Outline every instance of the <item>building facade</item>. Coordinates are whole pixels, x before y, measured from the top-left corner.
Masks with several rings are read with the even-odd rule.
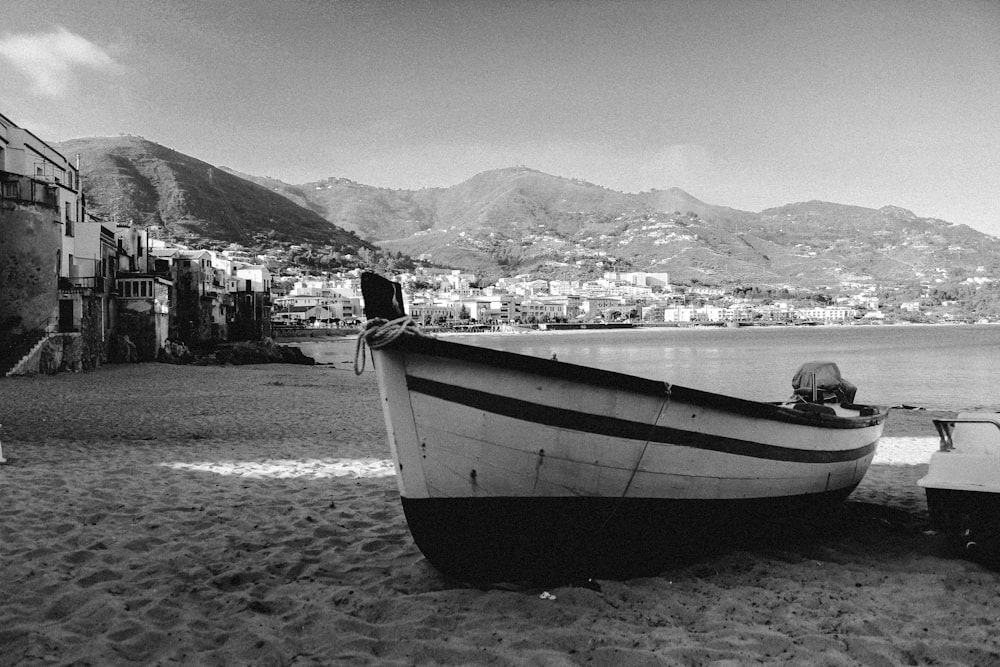
[[[64,156],[26,129],[19,127],[5,116],[0,115],[0,255],[5,265],[0,274],[0,335],[14,336],[33,331],[55,332],[59,327],[58,278],[80,277],[82,269],[75,261],[74,235],[77,223],[84,214],[79,188],[78,170]]]

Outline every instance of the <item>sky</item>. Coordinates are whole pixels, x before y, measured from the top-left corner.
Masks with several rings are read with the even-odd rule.
[[[323,0],[5,0],[0,31],[0,113],[49,142],[88,136],[137,135],[218,166],[298,184],[336,177],[388,188],[449,187],[489,169],[522,166],[627,192],[677,187],[708,203],[755,211],[799,201],[820,200],[877,208],[889,204],[1000,236],[1000,2],[993,0],[610,1],[602,0],[327,1]]]

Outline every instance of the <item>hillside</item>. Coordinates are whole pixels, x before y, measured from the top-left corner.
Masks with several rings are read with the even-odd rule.
[[[354,249],[370,246],[355,235],[331,224],[315,211],[295,203],[288,193],[277,193],[207,163],[139,137],[120,136],[74,139],[53,145],[67,156],[80,156],[82,182],[90,212],[110,222],[133,222],[143,226],[158,225],[162,237],[195,245],[224,241],[256,246],[261,242],[306,242]]]
[[[524,223],[540,218],[555,224],[555,232],[574,233],[582,218],[597,218],[625,213],[645,213],[677,210],[690,211],[723,219],[740,218],[744,212],[706,204],[676,188],[636,195],[619,192],[576,179],[565,179],[522,167],[486,171],[450,188],[432,188],[415,191],[385,189],[362,185],[346,179],[336,178],[295,186],[314,208],[329,220],[374,241],[398,240],[421,231],[470,231],[486,229],[503,231],[513,223]],[[269,186],[277,191],[288,186],[278,181],[269,181]]]
[[[336,178],[294,186],[310,205],[333,223],[355,231],[387,249],[442,264],[466,268],[490,275],[533,273],[543,276],[593,275],[607,269],[667,271],[678,280],[711,283],[810,286],[848,282],[877,282],[888,285],[916,284],[942,279],[1000,273],[1000,244],[997,239],[961,225],[915,215],[893,205],[875,209],[818,201],[791,204],[757,213],[708,204],[677,188],[632,194],[614,191],[585,181],[556,177],[524,167],[486,171],[452,187],[411,191],[376,188]]]

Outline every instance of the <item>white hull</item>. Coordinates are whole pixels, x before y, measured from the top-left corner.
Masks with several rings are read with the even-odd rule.
[[[583,385],[561,378],[471,364],[467,362],[390,349],[374,353],[391,447],[399,467],[397,476],[401,495],[406,498],[509,497],[593,497],[679,499],[745,499],[805,495],[855,488],[869,467],[882,426],[881,422],[864,428],[838,429],[770,420],[687,402],[667,393],[666,384],[661,396]],[[606,429],[584,423],[595,419],[618,423]],[[662,438],[677,434],[673,442],[655,441]],[[547,411],[556,415],[545,420]]]
[[[941,450],[932,455],[927,475],[917,483],[924,488],[985,493],[1000,493],[1000,413],[961,413],[955,420],[936,420],[942,440]]]

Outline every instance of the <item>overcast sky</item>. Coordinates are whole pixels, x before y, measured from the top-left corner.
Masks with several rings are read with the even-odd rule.
[[[486,169],[522,165],[628,192],[678,187],[709,203],[750,210],[815,199],[873,207],[889,204],[1000,235],[1000,3],[995,0],[785,2],[704,0],[651,2],[478,0],[421,2],[82,0],[5,0],[0,31],[0,112],[47,140],[133,133],[219,166],[298,184],[334,176],[378,186],[409,189],[454,185]]]

